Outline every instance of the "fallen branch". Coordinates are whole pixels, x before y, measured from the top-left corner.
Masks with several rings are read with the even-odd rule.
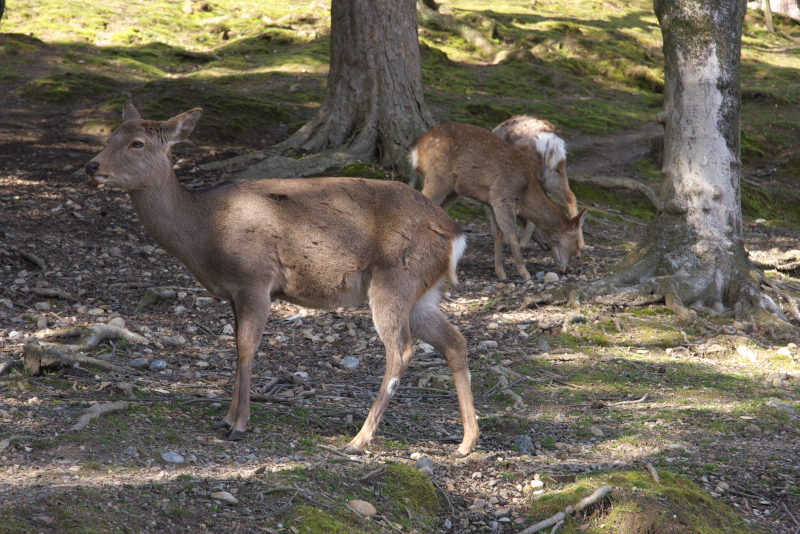
[[[386,465],[381,465],[381,466],[357,478],[357,481],[364,482],[376,476],[383,474],[387,469]]]
[[[57,288],[35,287],[31,290],[35,295],[39,296],[51,298],[58,298],[75,302],[77,302],[78,298],[64,289]]]
[[[121,367],[102,360],[90,357],[70,349],[71,345],[60,345],[56,343],[42,343],[35,339],[29,339],[26,343],[23,353],[25,369],[33,375],[38,375],[43,368],[58,366],[70,366],[76,363],[81,363],[95,366],[121,373],[129,373],[131,369]]]
[[[657,472],[652,464],[648,461],[644,463],[645,467],[648,471],[655,482],[656,484],[660,484],[660,478]]]
[[[608,176],[596,176],[590,175],[586,176],[571,174],[570,179],[571,181],[598,186],[604,188],[619,188],[626,189],[640,193],[645,196],[656,209],[658,211],[662,211],[662,204],[657,194],[649,185],[634,179],[622,177]]]
[[[649,394],[645,394],[645,395],[638,399],[634,400],[622,401],[611,403],[608,404],[608,406],[618,406],[634,404],[645,402],[649,397]]]
[[[75,431],[80,430],[87,426],[90,421],[103,415],[112,412],[125,410],[129,407],[129,403],[125,401],[118,401],[114,402],[93,404],[78,420],[76,424],[69,428],[70,431]]]
[[[43,342],[43,346],[58,345],[68,350],[75,352],[92,350],[103,341],[122,338],[135,344],[147,344],[149,340],[141,335],[124,328],[103,323],[91,323],[93,324],[74,326],[65,328],[44,330],[34,333],[34,338]],[[54,340],[67,340],[74,339],[78,341],[71,344],[59,343]]]
[[[533,525],[523,530],[518,534],[531,534],[552,526],[562,523],[573,514],[582,510],[591,505],[596,503],[605,497],[611,490],[611,486],[603,486],[595,491],[592,495],[583,499],[573,506],[568,506],[562,511],[547,519]]]
[[[336,455],[346,459],[349,461],[357,463],[364,463],[364,460],[357,458],[351,458],[349,455],[334,448],[323,444],[317,444],[317,447],[332,453]]]

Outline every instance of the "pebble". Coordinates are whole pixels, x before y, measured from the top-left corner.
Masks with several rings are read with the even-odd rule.
[[[787,347],[783,347],[779,349],[778,349],[777,353],[780,355],[785,356],[791,356],[792,354],[789,348]]]
[[[226,491],[216,491],[218,492],[211,493],[210,497],[217,500],[231,504],[237,504],[238,500],[230,493]]]
[[[772,399],[766,403],[767,406],[771,406],[784,412],[793,415],[797,413],[797,409],[793,405],[786,403],[780,401],[776,399]]]
[[[162,343],[167,346],[180,346],[184,345],[188,342],[184,337],[180,335],[174,336],[166,336],[161,339]]]
[[[209,367],[210,364],[208,362],[201,360],[194,362],[194,364],[195,366],[201,368],[205,368]]]
[[[185,459],[179,454],[170,450],[169,452],[161,452],[161,456],[163,460],[169,463],[178,464],[185,463]]]
[[[595,426],[591,426],[589,430],[590,430],[591,434],[597,437],[603,437],[604,433],[599,427]]]
[[[148,364],[148,369],[151,371],[158,371],[165,370],[167,367],[167,362],[163,360],[153,360]]]
[[[553,272],[548,272],[544,275],[543,279],[545,283],[555,283],[559,281],[559,276],[557,273]]]
[[[150,360],[143,358],[139,357],[141,358],[136,358],[130,361],[129,365],[137,369],[142,369],[148,366],[150,362]]]
[[[129,446],[122,452],[127,455],[133,457],[138,457],[139,455],[138,450],[133,446]]]
[[[122,250],[119,247],[113,246],[108,249],[108,253],[110,256],[119,258],[123,256]]]
[[[486,328],[490,330],[495,330],[499,328],[499,324],[496,322],[492,322],[487,324]]]
[[[175,315],[180,315],[184,314],[187,310],[186,306],[180,305],[176,305],[173,311]]]
[[[357,368],[360,364],[360,360],[356,357],[352,356],[346,356],[340,360],[340,366],[345,369],[353,369]]]
[[[125,328],[126,326],[126,321],[121,317],[114,317],[107,323],[111,326],[119,328]]]
[[[352,500],[347,503],[348,508],[355,512],[364,517],[372,517],[376,515],[377,511],[375,507],[370,503],[366,501],[360,500]]]
[[[754,363],[758,361],[758,357],[756,353],[750,348],[744,345],[739,345],[736,350],[739,355],[749,360]]]
[[[227,335],[233,335],[234,333],[234,328],[230,323],[226,323],[223,327],[222,332],[222,334]]]
[[[746,433],[751,434],[760,434],[762,430],[760,427],[754,424],[748,424],[744,429]]]
[[[547,340],[543,338],[540,338],[537,342],[537,349],[541,352],[543,353],[550,352],[552,349]]]
[[[34,308],[39,311],[49,311],[51,308],[50,302],[42,301],[41,302],[37,302],[34,304]]]
[[[521,454],[530,454],[534,447],[532,438],[528,435],[520,435],[515,437],[515,445]]]
[[[499,346],[497,342],[492,340],[483,340],[478,344],[477,349],[480,351],[486,351],[495,349]]]
[[[416,460],[415,467],[421,472],[428,475],[433,475],[434,463],[429,457],[421,456]]]

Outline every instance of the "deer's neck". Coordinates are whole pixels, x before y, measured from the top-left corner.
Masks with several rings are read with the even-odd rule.
[[[204,210],[196,194],[184,188],[173,172],[170,177],[155,185],[142,189],[129,191],[130,197],[142,224],[150,235],[160,246],[186,263],[190,263],[197,251],[203,248],[199,241],[206,235],[205,228],[209,217],[204,217]]]
[[[524,218],[531,221],[535,224],[547,235],[559,235],[568,229],[569,220],[563,212],[544,192],[539,184],[530,180],[524,197],[525,200],[519,208],[519,214]]]

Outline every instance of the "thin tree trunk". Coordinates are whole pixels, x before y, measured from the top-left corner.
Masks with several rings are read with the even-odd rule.
[[[415,139],[433,125],[433,119],[424,104],[417,30],[416,0],[377,1],[365,0],[332,0],[331,59],[327,95],[316,117],[278,147],[282,149],[296,148],[306,152],[317,152],[334,149],[342,150],[361,160],[374,161],[406,170],[408,149]]]

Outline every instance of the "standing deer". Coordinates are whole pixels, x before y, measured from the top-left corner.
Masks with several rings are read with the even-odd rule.
[[[493,133],[524,154],[535,171],[544,190],[564,204],[570,217],[578,216],[577,200],[569,185],[566,170],[566,146],[564,140],[559,136],[556,126],[549,121],[531,116],[516,116],[501,123],[492,130]],[[526,246],[533,232],[533,226],[528,222],[522,242],[522,246]],[[579,234],[579,249],[585,247],[582,230]]]
[[[487,205],[494,242],[495,270],[499,279],[505,280],[502,244],[504,240],[509,244],[518,273],[526,280],[531,279],[522,257],[516,220],[518,215],[535,224],[539,233],[538,239],[547,245],[559,271],[566,272],[570,259],[577,252],[579,232],[585,216],[585,209],[570,220],[543,191],[533,169],[522,154],[486,129],[467,124],[446,123],[435,127],[416,140],[409,155],[412,167],[419,172],[423,180],[422,194],[446,208],[461,195],[474,199]]]
[[[252,362],[270,312],[271,299],[279,298],[305,307],[326,308],[353,305],[368,299],[372,312],[374,324],[387,352],[386,372],[375,401],[361,429],[347,447],[348,452],[363,451],[371,439],[413,356],[412,334],[429,343],[445,357],[453,374],[465,433],[457,454],[466,455],[476,446],[479,432],[470,383],[465,339],[448,321],[438,305],[444,283],[456,281],[456,266],[467,245],[463,232],[442,210],[413,189],[401,183],[353,178],[277,179],[231,182],[204,190],[186,190],[172,172],[171,146],[188,138],[203,112],[197,107],[163,122],[143,120],[130,102],[124,106],[122,125],[110,137],[106,147],[84,167],[96,183],[126,189],[145,229],[166,250],[178,258],[213,295],[232,303],[238,356],[232,399],[227,415],[214,427],[227,429],[227,440],[243,439],[250,416],[250,390]]]

